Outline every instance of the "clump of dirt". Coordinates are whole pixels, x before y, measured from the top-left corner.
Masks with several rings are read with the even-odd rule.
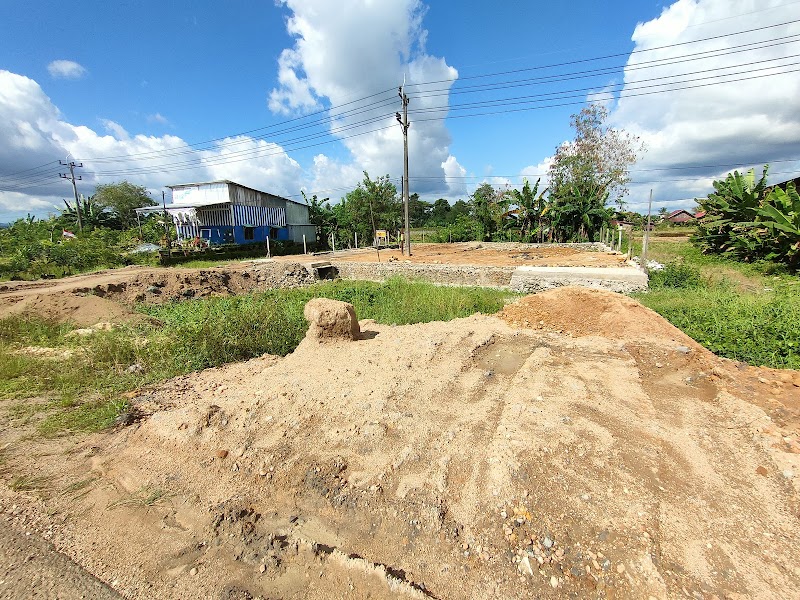
[[[360,339],[360,329],[353,305],[345,302],[322,298],[316,298],[307,302],[304,311],[304,316],[309,322],[307,337],[321,341],[330,341],[341,340],[350,341]]]
[[[611,291],[579,287],[567,286],[524,297],[504,307],[497,316],[513,326],[567,333],[576,336],[599,336],[611,339],[637,339],[654,337],[678,341],[696,349],[699,345],[656,313],[629,297]]]
[[[266,357],[182,377],[130,399],[149,416],[110,433],[75,442],[54,439],[31,449],[18,428],[0,428],[6,470],[43,477],[55,491],[41,501],[56,544],[128,597],[373,597],[491,598],[636,597],[792,597],[800,586],[800,508],[797,477],[800,461],[791,433],[757,405],[735,377],[716,376],[730,365],[711,356],[699,363],[676,342],[672,326],[632,307],[646,322],[632,339],[602,325],[601,315],[621,315],[630,301],[618,295],[559,291],[563,300],[559,319],[599,323],[596,335],[570,336],[547,330],[512,327],[500,318],[478,315],[445,323],[395,327],[362,322],[369,332],[356,341],[321,343],[308,337],[287,358]],[[768,384],[792,395],[796,387],[776,375]]]

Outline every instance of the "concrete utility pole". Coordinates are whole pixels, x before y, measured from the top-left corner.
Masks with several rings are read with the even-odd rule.
[[[81,209],[76,184],[76,179],[81,181],[82,176],[75,177],[74,170],[76,167],[81,168],[83,167],[82,163],[77,165],[74,161],[67,162],[59,161],[60,166],[68,166],[70,171],[69,175],[63,173],[59,173],[59,177],[66,179],[70,179],[73,187],[79,231],[83,232],[83,225],[81,213]]]
[[[403,109],[402,118],[400,112],[396,113],[396,117],[402,128],[404,140],[404,164],[403,187],[404,216],[405,220],[405,241],[406,255],[411,256],[410,228],[409,221],[409,194],[408,179],[409,175],[408,152],[408,129],[410,125],[408,121],[408,108],[409,98],[404,92],[405,80],[403,86],[399,86],[399,95],[402,101]]]

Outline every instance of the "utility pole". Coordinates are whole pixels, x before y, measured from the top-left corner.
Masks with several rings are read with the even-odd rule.
[[[403,111],[402,118],[400,112],[396,113],[397,120],[400,124],[403,131],[404,145],[404,164],[403,187],[404,216],[405,220],[405,240],[406,256],[411,256],[410,228],[409,221],[409,194],[408,179],[409,175],[408,156],[408,129],[410,125],[408,121],[408,108],[409,98],[404,92],[405,78],[404,85],[399,87],[399,95],[402,101]]]
[[[77,165],[74,161],[67,162],[59,161],[60,166],[68,166],[70,171],[69,175],[63,173],[59,173],[59,177],[66,179],[70,179],[73,187],[79,231],[83,232],[83,225],[81,213],[81,209],[76,185],[76,177],[73,170],[77,167],[81,168],[83,167],[82,163]],[[81,180],[83,176],[78,176],[77,180]]]

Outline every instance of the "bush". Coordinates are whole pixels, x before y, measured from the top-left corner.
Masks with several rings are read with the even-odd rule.
[[[680,261],[673,261],[665,265],[663,269],[656,271],[651,271],[649,285],[651,289],[698,289],[705,286],[705,282],[698,268]]]

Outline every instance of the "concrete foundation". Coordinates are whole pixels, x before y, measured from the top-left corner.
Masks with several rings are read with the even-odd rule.
[[[329,261],[342,279],[382,281],[394,276],[416,279],[438,284],[490,287],[508,289],[524,293],[533,293],[567,285],[597,288],[623,293],[646,290],[648,286],[648,279],[643,271],[634,266],[610,268],[592,267],[537,267],[531,266],[509,267],[412,264],[399,262],[387,263],[374,263],[339,261]]]
[[[510,281],[510,288],[514,291],[526,293],[533,293],[569,285],[604,289],[621,293],[627,293],[646,290],[648,286],[648,277],[641,269],[634,267],[598,268],[586,267],[545,267],[523,266],[515,269]]]

